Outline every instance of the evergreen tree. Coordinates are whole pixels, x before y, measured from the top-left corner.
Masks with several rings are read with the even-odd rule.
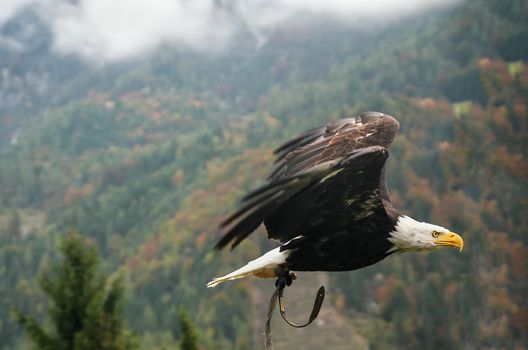
[[[97,249],[85,245],[77,234],[70,234],[60,242],[60,250],[63,256],[63,261],[41,275],[39,283],[41,287],[51,300],[49,315],[51,322],[54,326],[54,332],[49,331],[33,317],[23,314],[20,310],[15,310],[15,316],[17,320],[26,330],[30,338],[36,345],[38,349],[75,350],[95,349],[106,350],[133,349],[139,347],[136,338],[124,325],[122,313],[123,294],[124,290],[122,276],[112,279],[106,278],[98,272],[99,260]]]
[[[182,334],[182,338],[180,344],[180,350],[198,350],[198,338],[196,330],[191,320],[183,308],[181,308],[179,314],[180,325]]]

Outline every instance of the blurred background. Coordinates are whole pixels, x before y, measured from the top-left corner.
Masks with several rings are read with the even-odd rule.
[[[398,118],[402,127],[391,149],[388,184],[395,207],[419,220],[437,223],[462,234],[467,246],[461,254],[454,250],[394,256],[372,267],[345,273],[306,273],[286,292],[290,316],[294,321],[305,319],[317,288],[324,283],[328,296],[318,321],[304,330],[291,329],[276,316],[273,327],[277,349],[528,349],[528,2],[523,0],[411,1],[382,0],[369,2],[277,0],[170,0],[1,0],[0,9],[0,349],[33,349],[39,324],[52,343],[68,332],[61,328],[61,306],[52,301],[86,297],[65,287],[74,261],[106,278],[106,288],[95,279],[93,290],[106,293],[85,304],[99,330],[85,339],[120,336],[120,345],[96,348],[187,349],[261,349],[267,304],[274,287],[272,280],[231,282],[212,290],[204,288],[212,277],[226,273],[274,246],[261,231],[232,252],[215,253],[211,248],[220,235],[217,225],[245,192],[261,185],[272,168],[272,149],[298,133],[331,120],[374,109]]]

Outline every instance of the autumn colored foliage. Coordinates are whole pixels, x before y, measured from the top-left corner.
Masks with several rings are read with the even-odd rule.
[[[455,251],[393,256],[374,266],[352,272],[324,275],[329,287],[329,323],[340,329],[314,325],[303,339],[309,350],[324,333],[345,346],[356,343],[372,349],[522,349],[528,343],[528,210],[528,6],[526,1],[470,0],[445,11],[392,24],[371,32],[332,23],[301,23],[291,29],[280,27],[258,50],[240,39],[247,47],[210,57],[164,47],[147,59],[119,67],[87,68],[67,57],[59,64],[42,48],[30,53],[0,51],[0,60],[6,63],[0,97],[15,104],[0,104],[0,315],[8,315],[15,306],[45,322],[49,303],[38,286],[38,273],[57,260],[56,242],[73,227],[100,250],[104,272],[126,269],[124,316],[145,349],[176,349],[199,338],[198,349],[254,349],[261,345],[259,299],[268,297],[262,286],[250,279],[209,290],[203,286],[214,276],[230,271],[272,247],[262,229],[231,253],[217,254],[211,248],[220,236],[218,224],[244,194],[262,184],[273,167],[273,148],[300,132],[337,118],[354,115],[366,110],[376,110],[395,116],[402,126],[390,150],[388,185],[394,207],[415,218],[451,228],[462,235],[467,245],[461,254]],[[30,342],[14,319],[0,317],[0,349],[24,348]],[[24,69],[50,72],[50,89],[43,95],[28,93],[31,84],[22,84]],[[182,330],[181,322],[191,326]]]

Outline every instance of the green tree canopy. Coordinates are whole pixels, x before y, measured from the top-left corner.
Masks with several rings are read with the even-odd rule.
[[[99,265],[99,256],[96,248],[85,244],[78,234],[72,233],[61,240],[59,248],[63,258],[61,262],[43,272],[39,281],[41,287],[50,300],[49,317],[53,327],[53,331],[48,330],[32,316],[26,315],[16,308],[15,313],[16,319],[26,330],[31,340],[38,349],[71,350],[98,349],[105,350],[134,349],[139,346],[135,336],[124,326],[122,310],[124,288],[122,275],[112,278],[105,277],[98,271]]]
[[[182,336],[180,344],[180,350],[198,350],[198,338],[196,330],[190,318],[182,307],[179,312],[179,317]]]

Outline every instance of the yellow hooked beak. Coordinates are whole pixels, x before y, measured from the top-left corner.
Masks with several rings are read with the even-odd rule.
[[[440,233],[438,237],[436,239],[434,243],[439,246],[452,247],[457,248],[461,251],[463,250],[464,242],[461,236],[456,233],[452,232],[448,232],[444,233]]]

